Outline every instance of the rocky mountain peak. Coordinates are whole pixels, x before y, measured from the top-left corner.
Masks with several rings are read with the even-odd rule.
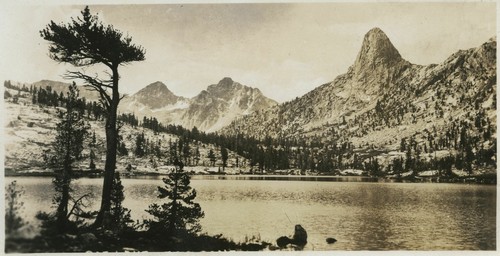
[[[357,57],[354,66],[357,70],[369,68],[373,69],[373,66],[378,65],[387,65],[392,63],[396,63],[403,60],[397,49],[396,49],[387,36],[380,28],[374,28],[367,32],[364,38],[361,49]]]
[[[207,92],[214,97],[221,98],[226,98],[230,97],[235,93],[242,89],[251,89],[239,83],[234,81],[229,77],[225,77],[216,84],[209,85],[207,88]]]
[[[219,81],[218,85],[225,86],[229,86],[233,84],[235,82],[229,77],[224,77],[223,79]]]
[[[480,116],[488,116],[496,121],[496,83],[497,46],[495,37],[475,48],[460,50],[439,64],[423,65],[415,65],[403,59],[382,30],[376,28],[369,31],[364,38],[363,44],[355,62],[345,74],[340,75],[331,82],[322,85],[300,97],[272,108],[237,119],[232,125],[226,127],[222,132],[235,135],[241,132],[248,136],[263,139],[268,136],[278,139],[285,138],[304,138],[312,142],[320,141],[336,143],[343,140],[350,141],[358,147],[370,147],[367,145],[391,145],[392,149],[401,147],[398,142],[403,138],[419,137],[420,145],[424,145],[429,138],[439,138],[435,134],[460,134],[455,127],[464,120],[466,124]],[[246,127],[241,130],[235,127]],[[477,131],[470,134],[481,134]]]
[[[173,94],[168,88],[165,84],[159,81],[157,81],[148,85],[142,89],[137,93],[138,95],[142,94],[155,95],[168,95]]]
[[[158,81],[148,85],[136,93],[133,97],[138,101],[152,108],[153,109],[160,108],[167,105],[171,104],[175,104],[180,98],[171,92],[164,83]]]
[[[189,127],[195,126],[201,130],[210,132],[219,130],[223,127],[228,125],[237,118],[269,107],[278,104],[273,100],[266,97],[257,89],[241,84],[226,76],[216,84],[212,84],[192,99],[192,103],[190,107],[181,118],[184,126]]]

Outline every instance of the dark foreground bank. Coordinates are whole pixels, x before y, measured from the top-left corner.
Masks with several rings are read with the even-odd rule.
[[[7,237],[5,241],[5,253],[39,253],[62,252],[116,252],[145,251],[153,252],[170,251],[192,251],[196,252],[203,251],[258,251],[266,249],[274,249],[270,243],[260,241],[240,243],[237,243],[219,235],[214,236],[202,235],[190,235],[171,237],[131,230],[119,234],[107,230],[103,231],[88,232],[77,234],[67,234],[52,236],[38,236],[31,239]]]

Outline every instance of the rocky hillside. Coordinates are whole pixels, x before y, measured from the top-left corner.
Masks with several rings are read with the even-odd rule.
[[[357,147],[380,147],[397,148],[401,139],[412,136],[422,135],[424,131],[444,132],[452,123],[469,120],[476,114],[482,114],[484,123],[496,124],[496,38],[491,39],[479,47],[456,52],[442,63],[425,66],[413,64],[403,59],[384,32],[378,28],[374,28],[365,35],[360,51],[354,63],[345,74],[340,75],[331,82],[320,86],[303,96],[260,112],[239,119],[222,131],[228,134],[245,134],[259,138],[269,137],[294,139],[303,138],[313,141],[331,142],[348,141]]]
[[[56,125],[58,121],[58,111],[63,108],[32,104],[30,92],[22,92],[4,87],[4,94],[19,95],[15,102],[12,97],[5,98],[3,104],[4,130],[3,141],[5,148],[4,170],[8,175],[51,172],[47,167],[44,158],[56,136]],[[182,151],[183,160],[186,164],[186,170],[200,173],[213,172],[218,172],[222,163],[219,146],[194,140],[187,140],[177,135],[166,133],[158,133],[146,128],[124,124],[120,130],[120,144],[117,163],[118,170],[122,172],[131,173],[126,171],[129,164],[133,167],[132,173],[135,171],[143,173],[160,173],[170,170],[172,166],[171,157],[172,152]],[[89,170],[90,150],[92,147],[97,158],[95,160],[96,170],[104,170],[105,154],[104,119],[95,119],[90,115],[85,114],[91,134],[95,134],[96,141],[95,146],[90,146],[91,135],[84,144],[83,159],[77,163],[76,169]],[[248,168],[248,160],[229,150],[226,172],[237,172]],[[138,137],[142,135],[144,139],[142,144],[145,151],[144,155],[138,156],[137,149]],[[212,149],[216,161],[212,164],[208,154]]]
[[[168,89],[166,85],[160,82],[156,82],[147,86],[135,94],[122,100],[120,107],[120,111],[124,113],[133,113],[140,118],[144,116],[157,118],[162,124],[173,124],[180,125],[188,129],[196,127],[200,130],[210,132],[216,131],[229,124],[237,118],[246,115],[265,109],[277,104],[276,102],[266,97],[257,89],[249,87],[233,81],[231,78],[224,78],[217,84],[211,85],[196,96],[189,99],[175,95]]]

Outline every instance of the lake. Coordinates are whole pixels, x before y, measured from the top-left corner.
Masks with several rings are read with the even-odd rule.
[[[496,186],[484,185],[421,183],[388,183],[366,182],[357,178],[341,180],[262,180],[240,177],[239,179],[214,176],[198,177],[193,178],[191,184],[198,192],[196,200],[201,206],[206,215],[201,221],[203,232],[213,235],[221,234],[236,241],[245,241],[246,238],[259,237],[263,240],[275,243],[276,238],[285,235],[293,235],[294,224],[300,224],[307,230],[309,242],[305,249],[310,250],[496,250]],[[33,224],[37,224],[34,216],[38,210],[50,211],[53,190],[50,177],[5,177],[5,185],[16,179],[26,192],[22,197],[25,204],[23,216]],[[144,211],[152,202],[162,203],[157,197],[157,186],[162,186],[161,177],[121,179],[125,189],[124,206],[132,210],[131,214],[134,219],[149,218],[149,214]],[[91,207],[96,210],[99,208],[102,179],[82,178],[73,182],[76,193],[94,192],[96,200]],[[339,241],[334,244],[327,244],[324,239],[332,237]]]

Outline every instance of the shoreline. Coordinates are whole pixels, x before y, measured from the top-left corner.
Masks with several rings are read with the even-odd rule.
[[[437,176],[423,177],[419,176],[411,177],[374,177],[359,175],[321,175],[323,174],[311,175],[283,174],[231,174],[221,173],[199,174],[194,173],[190,176],[195,180],[234,180],[277,181],[307,181],[330,182],[362,182],[385,183],[459,183],[474,184],[497,185],[497,174],[494,173],[466,176],[442,177]],[[9,168],[5,168],[4,173],[4,177],[53,177],[55,173],[47,171],[16,171]],[[121,172],[122,178],[150,179],[163,177],[167,173],[151,172]],[[78,170],[74,172],[76,178],[102,178],[103,174],[102,170],[91,171],[87,170]]]

